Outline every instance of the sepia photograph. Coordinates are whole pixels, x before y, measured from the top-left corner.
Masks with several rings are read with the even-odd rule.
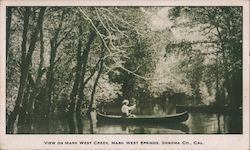
[[[30,135],[77,135],[120,136],[161,135],[229,135],[244,136],[244,115],[248,115],[243,110],[249,109],[249,104],[244,106],[244,93],[243,43],[244,23],[242,5],[208,6],[179,5],[173,6],[94,6],[51,6],[46,4],[41,6],[9,5],[3,7],[5,12],[5,31],[5,65],[5,84],[0,86],[5,88],[5,101],[4,112],[1,110],[5,117],[4,131],[6,136]],[[185,144],[184,141],[168,140],[164,139],[160,141],[144,140],[130,142],[98,140],[94,141],[65,141],[60,144],[76,145],[125,145],[129,144],[142,145],[172,145]],[[204,145],[204,141],[186,141],[186,145]],[[59,140],[54,142],[60,145]],[[49,141],[43,143],[47,145]]]

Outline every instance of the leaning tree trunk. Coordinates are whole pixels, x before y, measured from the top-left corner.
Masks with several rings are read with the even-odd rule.
[[[26,53],[26,48],[27,36],[29,20],[30,8],[26,6],[26,10],[24,16],[24,26],[23,33],[22,50],[22,54],[21,73],[20,80],[17,98],[16,100],[14,109],[10,116],[8,120],[8,124],[7,132],[9,133],[13,133],[13,127],[20,110],[20,106],[22,101],[23,96],[26,85],[27,78],[30,64],[31,64],[32,55],[35,48],[36,43],[38,35],[39,29],[40,29],[43,22],[43,19],[46,7],[41,7],[38,18],[37,19],[37,23],[35,28],[31,36],[31,41],[27,54]]]
[[[83,64],[82,69],[80,81],[79,94],[79,98],[77,102],[77,106],[76,110],[78,114],[79,113],[81,112],[82,104],[84,97],[84,89],[85,87],[84,80],[86,72],[88,59],[90,50],[91,49],[91,45],[93,42],[96,36],[96,33],[94,29],[91,29],[90,32],[89,36],[88,41],[86,44],[86,47],[82,55]]]
[[[88,114],[90,114],[90,112],[94,109],[92,108],[96,106],[93,106],[95,100],[94,99],[95,94],[96,92],[96,88],[100,77],[103,70],[104,58],[103,60],[104,56],[104,45],[102,48],[101,54],[101,58],[100,67],[95,81],[93,87],[91,95],[90,103],[88,109]]]
[[[70,105],[70,111],[72,114],[75,110],[76,96],[79,88],[80,78],[82,67],[82,61],[83,63],[82,56],[82,34],[83,32],[82,27],[83,26],[79,25],[79,33],[80,37],[78,41],[77,54],[77,62],[76,69],[75,78],[73,86],[70,97],[71,102]]]

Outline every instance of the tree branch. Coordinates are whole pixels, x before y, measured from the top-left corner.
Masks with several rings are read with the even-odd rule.
[[[79,8],[78,6],[78,8],[82,14],[86,17],[86,21],[87,19],[91,24],[93,28],[94,28],[96,32],[99,36],[103,42],[106,49],[107,49],[111,56],[113,56],[113,54],[110,49],[107,45],[107,44],[103,38],[103,36],[99,31],[93,22],[88,16],[82,9],[83,8]],[[154,80],[157,78],[152,78],[146,77],[139,75],[128,69],[124,67],[119,63],[118,62],[114,57],[111,57],[112,59],[118,67],[129,73],[130,73],[139,78],[146,80]],[[108,30],[107,32],[109,32]]]
[[[73,29],[72,27],[64,36],[65,37],[63,37],[59,40],[60,41],[56,43],[56,47],[58,47],[61,43],[62,41],[66,39],[68,35]]]
[[[94,70],[89,77],[85,80],[83,84],[86,85],[91,78],[92,78],[95,73],[97,68],[98,68],[98,64],[100,63],[101,59],[99,59],[94,68]]]

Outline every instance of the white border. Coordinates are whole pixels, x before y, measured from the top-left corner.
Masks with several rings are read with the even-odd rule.
[[[146,0],[104,0],[84,0],[80,1],[72,0],[32,0],[0,0],[0,12],[1,16],[0,25],[1,40],[0,45],[0,79],[1,83],[0,90],[1,97],[0,110],[0,149],[224,149],[231,150],[239,149],[246,150],[250,149],[249,144],[249,54],[249,0],[180,0],[172,1],[156,0],[152,1]],[[204,134],[176,135],[171,134],[133,135],[71,135],[67,134],[59,135],[50,135],[46,134],[34,135],[6,135],[5,132],[5,57],[5,7],[8,6],[118,6],[185,6],[183,5],[191,6],[243,6],[243,16],[244,20],[243,33],[243,97],[243,134],[225,134],[221,135],[209,134]],[[45,145],[43,141],[119,141],[179,141],[177,142],[187,141],[191,142],[196,141],[201,141],[205,144],[201,145],[138,145],[134,146],[124,145],[89,145]]]

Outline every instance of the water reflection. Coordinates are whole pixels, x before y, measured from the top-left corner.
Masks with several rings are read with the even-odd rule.
[[[190,133],[198,133],[202,134],[207,133],[242,133],[242,117],[237,116],[233,116],[218,114],[203,114],[193,113],[192,115],[191,113],[189,119],[184,123],[187,124],[190,130]]]
[[[106,122],[104,123],[97,123],[97,125],[98,133],[103,134],[108,134],[112,133],[119,134],[134,134],[132,133],[139,134],[164,134],[169,133],[167,134],[175,133],[173,134],[185,133],[189,133],[189,129],[187,125],[185,124],[179,123],[181,124],[157,124],[157,125],[153,123],[147,124],[123,124],[121,125],[117,123],[116,124],[110,123],[106,123]]]
[[[32,121],[24,123],[21,123],[16,126],[16,133],[23,134],[21,133],[48,134],[202,134],[235,133],[237,134],[242,133],[242,116],[227,115],[219,114],[211,114],[193,113],[189,113],[189,118],[186,122],[175,124],[156,124],[155,122],[140,124],[130,124],[118,123],[98,122],[96,119],[96,113],[91,111],[91,116],[90,118],[75,114],[66,114],[59,116],[53,115],[46,119],[44,119],[37,117],[32,119]],[[145,114],[149,115],[152,114],[160,116],[175,113],[175,109],[173,105],[167,102],[160,104],[156,104],[152,107],[148,106],[150,104],[143,104],[143,107],[138,108],[134,113],[137,114]],[[114,114],[121,110],[117,109],[116,112],[109,112],[110,114]]]
[[[79,134],[83,133],[83,120],[82,116],[78,115],[80,114],[73,113],[69,113],[67,117],[66,115],[67,119],[67,120],[69,127],[69,133],[73,134],[75,133],[79,133]]]
[[[35,119],[33,123],[25,124],[19,124],[16,129],[19,134],[25,133],[46,134],[207,134],[230,133],[242,133],[242,117],[234,116],[221,115],[211,114],[198,114],[193,113],[189,114],[189,118],[186,122],[177,124],[157,124],[153,123],[143,124],[131,124],[117,123],[97,122],[94,120],[84,117],[75,114],[62,117],[52,117],[49,119]]]

